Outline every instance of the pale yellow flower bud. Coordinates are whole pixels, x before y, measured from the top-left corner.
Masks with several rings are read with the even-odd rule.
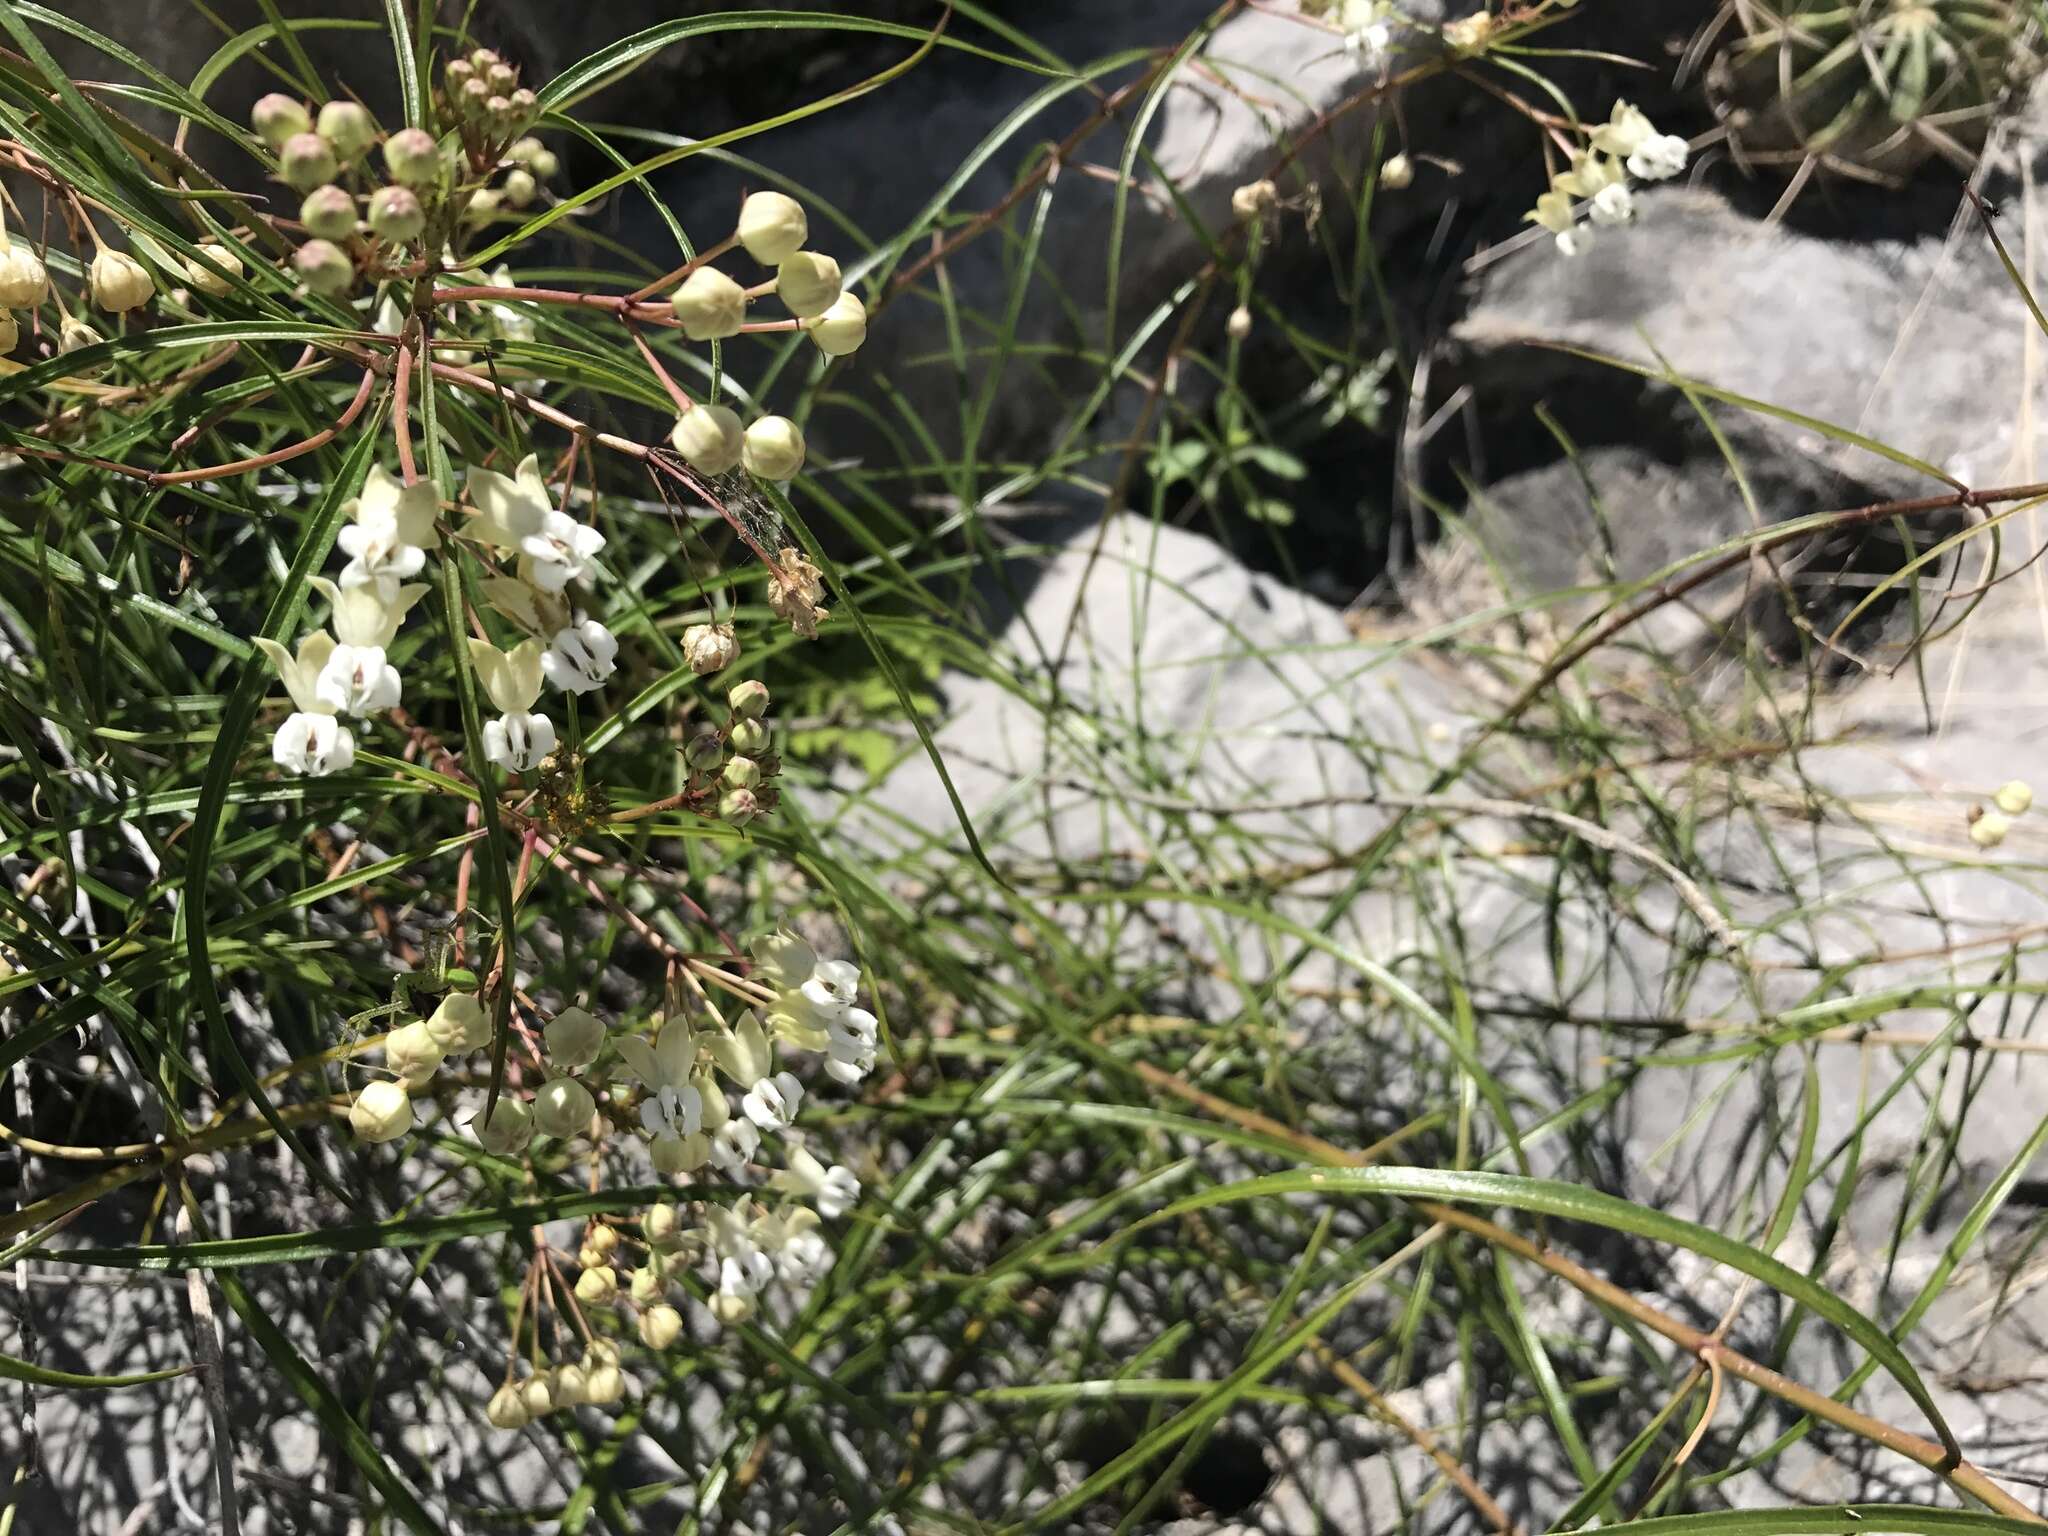
[[[737,226],[737,238],[754,259],[767,266],[776,266],[800,250],[808,236],[807,216],[801,204],[780,192],[762,191],[750,195],[743,203]]]
[[[12,242],[4,253],[0,253],[0,307],[12,309],[28,309],[38,306],[48,294],[49,282],[45,266],[25,242]]]
[[[410,1099],[401,1084],[386,1080],[377,1080],[366,1085],[356,1097],[350,1111],[350,1123],[357,1136],[365,1142],[378,1143],[396,1140],[411,1129],[414,1117]]]
[[[1994,797],[1998,809],[2009,816],[2023,815],[2030,807],[2033,801],[2033,792],[2030,785],[2024,781],[2015,779],[2001,786]]]
[[[706,475],[721,475],[741,463],[745,433],[736,414],[725,406],[699,403],[679,418],[672,434],[672,441],[677,451],[691,467]]]
[[[588,1376],[583,1367],[572,1362],[555,1367],[552,1373],[552,1391],[555,1402],[558,1406],[570,1406],[588,1401]]]
[[[618,1231],[609,1225],[598,1224],[591,1227],[587,1232],[584,1239],[584,1246],[601,1255],[609,1255],[617,1250],[621,1241]]]
[[[508,1383],[497,1390],[490,1399],[485,1412],[486,1419],[493,1426],[502,1430],[515,1430],[530,1424],[531,1416],[526,1408],[522,1392],[518,1386]]]
[[[770,693],[766,686],[757,680],[749,679],[734,686],[728,693],[728,706],[737,718],[759,718],[765,714],[770,702]]]
[[[340,297],[352,287],[355,275],[353,264],[347,254],[332,242],[322,239],[306,241],[293,255],[294,269],[309,291],[329,297]]]
[[[596,1059],[605,1042],[606,1030],[602,1022],[581,1007],[571,1007],[563,1010],[543,1031],[550,1060],[557,1067],[572,1069],[588,1065]]]
[[[609,1265],[599,1265],[582,1270],[574,1287],[574,1294],[580,1302],[593,1305],[609,1302],[617,1292],[617,1277],[615,1269]]]
[[[527,1412],[533,1417],[541,1417],[553,1411],[555,1403],[551,1373],[542,1372],[528,1379],[520,1389],[521,1400]]]
[[[741,788],[726,791],[720,798],[719,807],[720,818],[736,827],[745,826],[760,814],[760,802],[752,790]]]
[[[244,271],[244,264],[233,251],[219,242],[208,241],[198,245],[197,252],[213,264],[211,268],[197,258],[188,258],[185,264],[188,281],[195,290],[212,297],[224,297],[232,291],[232,284],[228,277],[221,275],[212,268],[220,268],[232,277],[240,277]]]
[[[514,168],[505,178],[502,189],[505,200],[513,208],[525,208],[535,200],[538,192],[537,178],[526,168]]]
[[[750,757],[757,756],[766,750],[771,742],[768,730],[758,719],[742,719],[734,722],[729,733],[729,743],[733,751]]]
[[[517,1152],[527,1145],[533,1132],[533,1112],[525,1101],[501,1095],[489,1116],[476,1131],[478,1143],[493,1154],[503,1156]]]
[[[761,778],[759,765],[751,759],[743,756],[735,756],[725,764],[721,777],[724,784],[731,789],[752,790],[759,785]]]
[[[835,259],[820,252],[798,251],[784,259],[777,267],[776,289],[778,296],[793,315],[801,319],[823,315],[841,294],[841,271]]]
[[[713,1316],[722,1324],[730,1326],[743,1321],[753,1313],[754,1303],[751,1297],[719,1291],[710,1298],[709,1308]]]
[[[652,1248],[663,1249],[673,1246],[677,1240],[681,1225],[681,1220],[674,1205],[662,1204],[649,1207],[643,1212],[641,1220],[643,1238]]]
[[[385,1063],[413,1091],[424,1087],[442,1063],[445,1054],[423,1021],[413,1021],[391,1032],[384,1042]]]
[[[1991,810],[1983,812],[1970,823],[1969,834],[1972,842],[1981,848],[1990,849],[2001,845],[2010,831],[2011,823],[2008,817],[2000,811]]]
[[[662,1303],[641,1311],[638,1323],[638,1333],[643,1343],[650,1349],[663,1350],[670,1346],[681,1333],[683,1320],[675,1308]]]
[[[650,1268],[634,1270],[629,1283],[629,1294],[632,1301],[643,1307],[650,1306],[659,1301],[666,1289],[661,1276]]]
[[[585,1400],[592,1405],[606,1406],[619,1402],[624,1394],[624,1377],[616,1364],[601,1364],[586,1368]]]
[[[286,184],[303,193],[332,180],[338,172],[339,165],[331,146],[315,132],[294,133],[279,149],[279,174]]]
[[[416,189],[430,186],[439,180],[442,172],[442,161],[438,144],[430,133],[418,128],[407,128],[395,133],[385,142],[384,153],[387,166],[396,182]]]
[[[317,120],[317,132],[332,148],[337,157],[345,163],[355,160],[375,139],[376,127],[368,112],[360,104],[350,101],[330,101],[321,107]]]
[[[310,234],[333,241],[345,240],[356,232],[356,206],[353,198],[340,186],[327,184],[315,188],[303,199],[300,210],[300,220]]]
[[[1383,162],[1380,174],[1380,185],[1389,190],[1401,190],[1411,186],[1415,175],[1413,163],[1405,153],[1397,153]]]
[[[147,270],[133,258],[123,253],[103,249],[94,257],[89,269],[89,282],[92,299],[96,306],[114,312],[131,310],[146,304],[154,294],[154,284]]]
[[[842,292],[824,312],[804,328],[826,356],[836,357],[852,354],[864,343],[867,333],[867,315],[864,304],[858,296],[850,292]]]
[[[771,415],[759,418],[747,428],[743,438],[742,461],[748,472],[762,479],[781,481],[792,479],[801,469],[805,458],[805,443],[801,431],[794,422],[784,417]]]
[[[424,232],[426,215],[424,208],[415,192],[404,186],[388,186],[378,189],[372,196],[369,204],[368,221],[372,229],[380,238],[399,244],[410,243]]]
[[[587,1133],[595,1107],[594,1098],[588,1089],[572,1078],[556,1077],[543,1084],[534,1099],[534,1121],[541,1133],[560,1138],[569,1138]]]
[[[292,137],[313,130],[313,121],[305,106],[297,100],[279,93],[271,93],[259,98],[252,108],[251,121],[258,134],[275,151]]]
[[[1227,334],[1231,339],[1241,341],[1248,337],[1252,329],[1253,323],[1252,313],[1248,307],[1239,304],[1229,315],[1226,326]]]
[[[748,301],[745,291],[737,281],[714,267],[704,266],[689,275],[673,294],[673,312],[688,338],[699,341],[724,338],[737,334],[745,321]]]
[[[425,1022],[428,1031],[447,1054],[467,1053],[488,1046],[492,1041],[492,1024],[477,995],[469,993],[449,993]]]

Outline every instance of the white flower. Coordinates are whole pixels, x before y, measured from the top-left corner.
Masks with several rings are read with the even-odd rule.
[[[760,1133],[752,1123],[743,1118],[730,1118],[713,1132],[710,1152],[711,1160],[721,1171],[730,1174],[738,1173],[751,1162],[760,1142]]]
[[[423,563],[423,551],[437,547],[440,539],[435,527],[439,499],[432,483],[424,480],[406,487],[379,465],[372,465],[360,495],[344,509],[353,521],[338,534],[337,545],[352,558],[341,574],[340,587],[349,588],[386,578],[401,579],[418,573]]]
[[[1667,179],[1684,171],[1689,155],[1689,145],[1685,139],[1676,135],[1655,135],[1627,156],[1628,171],[1642,180],[1651,181]]]
[[[856,1000],[860,973],[857,965],[846,961],[818,961],[804,986],[806,993],[821,1002],[834,1002],[848,1007]]]
[[[787,1150],[788,1168],[775,1174],[772,1180],[775,1187],[812,1201],[824,1219],[835,1220],[854,1204],[860,1193],[859,1181],[848,1169],[828,1167],[802,1147],[791,1146]]]
[[[857,1084],[874,1068],[877,1052],[877,1020],[873,1014],[859,1008],[850,1008],[828,1024],[828,1056],[824,1069],[837,1081],[849,1085]]]
[[[819,1227],[819,1216],[807,1207],[791,1206],[778,1213],[764,1217],[754,1225],[754,1238],[758,1246],[773,1258],[778,1275],[787,1284],[806,1287],[829,1270],[833,1262],[833,1254]]]
[[[332,608],[331,625],[335,638],[344,646],[384,649],[391,645],[407,613],[429,589],[423,584],[396,585],[382,581],[344,588],[318,576],[308,582],[327,599]]]
[[[643,1127],[651,1136],[694,1137],[706,1128],[706,1098],[692,1077],[697,1051],[696,1037],[682,1021],[673,1019],[661,1030],[652,1046],[638,1036],[622,1035],[615,1043],[630,1069],[651,1092],[640,1108]],[[725,1108],[720,1094],[719,1109]]]
[[[1553,177],[1552,189],[1574,198],[1591,198],[1604,189],[1625,182],[1626,178],[1619,162],[1595,153],[1582,153],[1574,156],[1570,168]]]
[[[1373,56],[1385,52],[1391,37],[1391,30],[1385,21],[1376,21],[1346,33],[1343,44],[1345,51]]]
[[[588,573],[588,562],[605,546],[604,536],[594,528],[580,523],[563,512],[550,510],[542,520],[540,528],[521,540],[519,549],[532,563],[528,576],[543,592],[560,593],[569,581],[583,579]]]
[[[486,312],[493,328],[502,339],[517,342],[531,342],[536,336],[536,324],[531,314],[521,307],[507,304],[486,305]],[[507,266],[502,264],[485,279],[488,286],[506,289],[517,287]]]
[[[468,495],[480,513],[467,529],[471,536],[500,549],[519,550],[527,538],[540,534],[553,504],[539,470],[537,455],[530,455],[518,465],[514,479],[484,468],[471,468],[467,481]]]
[[[719,1291],[727,1295],[752,1296],[764,1289],[774,1277],[773,1261],[756,1243],[748,1225],[733,1212],[723,1207],[711,1206],[707,1211],[707,1235],[712,1250],[719,1258]]]
[[[508,711],[499,718],[485,722],[483,727],[485,758],[508,772],[524,772],[536,766],[553,752],[557,744],[556,733],[551,721],[545,716],[535,712]]]
[[[584,619],[557,632],[541,659],[542,671],[549,682],[566,692],[583,693],[599,687],[616,669],[617,640],[600,621]]]
[[[742,1089],[750,1089],[773,1072],[772,1048],[752,1009],[741,1013],[733,1028],[711,1035],[708,1042],[712,1056],[720,1068]]]
[[[742,1106],[745,1115],[764,1131],[785,1129],[795,1121],[803,1093],[801,1085],[792,1073],[785,1071],[761,1078],[743,1095]]]
[[[1581,225],[1558,233],[1556,237],[1556,245],[1561,254],[1570,257],[1581,255],[1595,242],[1595,231],[1591,225]]]
[[[1589,208],[1590,219],[1594,224],[1611,226],[1625,224],[1634,218],[1635,210],[1632,192],[1625,184],[1616,183],[1606,186],[1592,197]]]
[[[541,648],[537,640],[527,638],[507,653],[487,641],[471,638],[469,644],[472,660],[487,695],[494,707],[507,714],[528,712],[538,700],[543,673]]]
[[[1612,105],[1609,122],[1593,129],[1589,137],[1592,148],[1602,153],[1625,159],[1658,134],[1654,126],[1640,109],[1625,100],[1618,100]]]
[[[396,582],[419,573],[424,564],[425,550],[404,542],[397,519],[387,512],[362,512],[348,525],[340,529],[336,544],[351,557],[340,573],[339,586],[349,588],[382,581]]]
[[[317,777],[346,770],[354,763],[355,747],[352,735],[338,723],[334,714],[323,712],[295,712],[283,722],[273,737],[272,756],[276,764],[293,772]]]
[[[334,712],[319,697],[317,683],[320,673],[335,648],[335,641],[324,631],[316,631],[302,638],[295,657],[274,640],[258,636],[254,642],[270,660],[291,697],[297,710],[303,713],[320,715]]]
[[[387,662],[382,646],[336,645],[316,681],[316,695],[338,713],[365,716],[397,706],[401,700],[401,680],[396,670]]]
[[[1524,216],[1525,221],[1533,222],[1559,235],[1567,234],[1574,226],[1575,218],[1571,198],[1566,192],[1553,188],[1539,196],[1534,209]]]

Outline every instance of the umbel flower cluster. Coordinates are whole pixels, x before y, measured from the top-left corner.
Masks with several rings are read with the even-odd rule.
[[[1589,248],[1599,227],[1627,224],[1636,216],[1632,180],[1643,182],[1664,180],[1682,173],[1689,158],[1689,145],[1684,138],[1659,132],[1642,110],[1625,101],[1615,102],[1608,121],[1585,131],[1583,144],[1571,151],[1568,167],[1554,174],[1550,186],[1525,218],[1554,234],[1559,251],[1574,256]]]
[[[520,1293],[504,1380],[486,1410],[493,1425],[515,1429],[559,1407],[617,1402],[626,1390],[616,1334],[661,1351],[683,1333],[680,1279],[700,1273],[711,1316],[724,1325],[744,1321],[777,1283],[793,1301],[832,1267],[832,1253],[822,1225],[842,1218],[858,1200],[860,1185],[852,1171],[821,1162],[794,1128],[807,1088],[782,1060],[784,1050],[811,1054],[834,1083],[855,1086],[875,1067],[879,1021],[856,1003],[861,975],[853,963],[820,959],[802,939],[780,932],[754,946],[751,976],[704,969],[741,1007],[731,1018],[705,995],[700,1020],[680,1010],[659,1022],[650,1041],[639,1032],[613,1029],[580,1005],[563,1008],[545,1025],[531,1059],[539,1079],[528,1090],[503,1092],[469,1126],[482,1150],[498,1157],[521,1157],[546,1140],[604,1147],[615,1136],[643,1142],[656,1172],[675,1177],[714,1169],[722,1187],[741,1186],[731,1203],[700,1200],[649,1206],[633,1222],[594,1220],[582,1232],[572,1282],[566,1257],[543,1247],[534,1257]],[[350,1111],[353,1129],[366,1142],[395,1141],[413,1129],[413,1096],[430,1093],[448,1061],[489,1047],[494,1033],[479,995],[459,992],[383,1038],[385,1077],[364,1086]],[[562,1339],[575,1340],[575,1358],[547,1361],[546,1333],[560,1354]],[[550,1312],[569,1319],[543,1331]]]
[[[324,574],[312,578],[317,628],[253,640],[289,699],[269,717],[269,763],[284,776],[318,778],[386,771],[379,745],[430,769],[467,816],[490,804],[525,846],[517,881],[566,880],[623,913],[572,854],[579,834],[612,813],[604,789],[588,793],[576,698],[624,706],[622,671],[644,664],[606,556],[602,494],[578,489],[578,455],[613,451],[712,505],[800,475],[807,449],[798,423],[683,389],[645,339],[655,331],[693,343],[800,332],[827,360],[851,355],[865,340],[868,315],[830,255],[811,249],[805,208],[780,192],[748,196],[729,235],[634,294],[589,293],[523,286],[504,265],[486,278],[462,252],[487,226],[516,224],[563,169],[532,133],[540,105],[508,61],[481,49],[446,63],[422,124],[386,131],[359,102],[263,97],[246,147],[297,197],[297,208],[223,226],[208,203],[188,205],[205,234],[177,253],[138,231],[133,255],[106,247],[87,205],[41,169],[80,248],[96,249],[77,297],[58,293],[40,252],[0,231],[1,342],[18,346],[25,311],[45,357],[102,341],[83,312],[88,301],[122,330],[161,312],[184,319],[250,294],[300,304],[318,332],[306,355],[361,372],[354,400],[323,433],[236,463],[170,471],[95,460],[98,468],[165,485],[257,474],[342,435],[376,398],[386,429],[356,494],[338,509]],[[364,1145],[404,1144],[432,1105],[491,1084],[466,1124],[477,1157],[512,1163],[532,1179],[566,1148],[642,1183],[648,1165],[682,1197],[588,1223],[573,1260],[536,1238],[512,1318],[508,1371],[488,1417],[509,1426],[565,1405],[619,1401],[627,1348],[666,1349],[684,1329],[679,1303],[694,1284],[723,1323],[744,1320],[772,1286],[797,1294],[832,1266],[828,1228],[855,1206],[861,1186],[798,1129],[799,1114],[820,1086],[857,1086],[876,1065],[879,1021],[858,1003],[860,971],[783,932],[716,963],[670,945],[643,922],[633,932],[665,954],[670,982],[661,1012],[613,1027],[566,998],[552,1009],[526,996],[517,930],[463,934],[467,862],[456,895],[456,941],[490,946],[463,989],[381,1037],[382,1060],[336,1109]],[[680,636],[681,668],[662,687],[696,725],[680,753],[681,790],[619,814],[692,816],[738,828],[777,810],[779,769],[765,684],[741,673],[737,627],[714,609]],[[544,370],[519,359],[554,305],[620,328],[676,407],[666,443],[638,444],[588,427],[548,400]],[[422,390],[462,392],[566,433],[567,447],[551,465],[539,450],[460,466],[460,482],[424,473],[412,438]],[[827,619],[822,573],[770,521],[749,523],[741,540],[764,567],[767,608],[805,638]],[[438,623],[413,617],[432,594]]]

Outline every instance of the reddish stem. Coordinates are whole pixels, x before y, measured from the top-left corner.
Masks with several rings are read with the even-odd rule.
[[[694,408],[695,402],[670,376],[634,325],[628,320],[627,330],[636,347],[670,396],[680,415]]]

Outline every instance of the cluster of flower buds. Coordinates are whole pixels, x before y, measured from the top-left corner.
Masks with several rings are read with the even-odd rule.
[[[772,289],[800,329],[829,357],[849,356],[865,342],[868,316],[860,298],[843,288],[840,267],[832,256],[804,248],[810,230],[802,204],[779,192],[755,192],[744,201],[734,235],[720,249],[735,245],[776,274],[772,282],[751,289],[707,261],[694,266],[671,297],[671,311],[687,338],[701,342],[737,336],[747,323],[748,306],[755,296]],[[807,448],[800,428],[787,418],[766,414],[744,429],[737,414],[723,405],[693,402],[679,417],[670,437],[677,452],[697,472],[714,477],[742,467],[758,478],[774,481],[792,480],[803,467]]]
[[[1990,809],[1972,805],[1969,816],[1969,837],[1978,847],[1988,849],[2001,845],[2011,831],[2013,820],[2026,813],[2033,805],[2033,792],[2029,784],[2021,780],[2012,780],[2002,785],[1993,797],[1993,805]]]
[[[486,1406],[486,1418],[495,1428],[517,1430],[550,1413],[583,1404],[607,1406],[620,1402],[626,1393],[618,1346],[609,1340],[591,1337],[580,1359],[533,1369],[521,1379],[509,1374]]]
[[[1640,109],[1625,101],[1615,102],[1608,121],[1588,131],[1585,146],[1573,154],[1568,168],[1558,173],[1526,219],[1554,233],[1559,250],[1567,255],[1580,254],[1591,245],[1597,227],[1625,224],[1634,218],[1635,204],[1630,179],[1656,182],[1682,173],[1690,154],[1686,139],[1659,132]]]
[[[0,355],[12,353],[20,343],[21,323],[14,311],[32,312],[54,297],[59,309],[58,352],[69,353],[104,340],[103,334],[81,315],[70,312],[51,283],[43,258],[25,242],[12,238],[0,216]],[[145,307],[156,294],[155,279],[140,261],[101,242],[97,231],[87,224],[87,230],[96,245],[96,253],[86,270],[85,295],[92,305],[113,315]]]
[[[410,1097],[426,1088],[447,1057],[472,1053],[490,1045],[493,1037],[489,1017],[476,994],[450,992],[431,1015],[402,1025],[386,1036],[383,1044],[384,1064],[393,1076],[372,1081],[357,1094],[349,1112],[352,1129],[365,1143],[391,1142],[405,1135],[415,1122]],[[511,1099],[500,1099],[500,1110],[513,1106]],[[516,1106],[521,1114],[527,1113],[523,1105]]]
[[[697,798],[705,807],[715,803],[718,818],[734,826],[743,826],[772,809],[780,797],[772,782],[781,770],[780,757],[774,752],[768,723],[769,689],[757,680],[749,679],[734,685],[726,695],[731,718],[723,731],[707,726],[691,739],[683,754]],[[705,625],[686,631],[684,645],[695,666],[699,654],[718,650],[722,626]]]
[[[259,99],[252,112],[252,125],[276,156],[278,178],[301,195],[298,218],[306,236],[292,256],[292,269],[307,291],[331,298],[345,297],[365,274],[380,275],[388,257],[421,244],[431,232],[445,239],[456,222],[473,227],[487,222],[501,206],[526,207],[540,194],[540,184],[558,170],[554,154],[533,137],[515,137],[538,112],[534,94],[517,86],[517,70],[486,49],[448,63],[440,101],[443,132],[408,126],[382,139],[382,161],[389,180],[376,185],[369,153],[381,135],[368,110],[354,101],[327,101],[315,114],[295,98],[277,92]],[[225,260],[188,263],[188,276],[197,290],[219,297],[230,286],[216,266],[239,275],[240,262],[219,245],[201,248]]]
[[[482,1149],[496,1156],[519,1156],[540,1136],[602,1140],[617,1129],[636,1129],[658,1174],[673,1177],[710,1169],[745,1188],[734,1203],[657,1204],[641,1212],[637,1228],[598,1218],[583,1229],[573,1286],[565,1286],[551,1251],[537,1255],[522,1305],[539,1313],[560,1293],[587,1347],[581,1360],[542,1366],[536,1321],[530,1365],[522,1377],[515,1365],[485,1411],[492,1425],[516,1429],[557,1408],[619,1401],[618,1348],[603,1336],[615,1325],[652,1351],[669,1348],[684,1332],[676,1277],[700,1266],[711,1292],[710,1315],[726,1325],[749,1317],[768,1288],[780,1282],[797,1301],[834,1261],[823,1225],[843,1217],[859,1199],[860,1182],[850,1170],[822,1162],[793,1128],[807,1090],[778,1056],[781,1049],[815,1053],[832,1081],[856,1085],[875,1067],[878,1020],[856,1003],[861,976],[854,963],[819,959],[803,940],[781,932],[754,946],[752,975],[725,979],[752,1004],[730,1021],[672,1016],[656,1022],[651,1039],[637,1032],[613,1031],[584,1007],[567,1006],[542,1028],[545,1078],[527,1095],[509,1088],[471,1129]],[[489,1027],[474,997],[450,998],[432,1018],[406,1025],[385,1039],[386,1065],[394,1076],[363,1089],[353,1118],[365,1139],[392,1140],[412,1125],[408,1095],[424,1089],[447,1054],[489,1044]]]

